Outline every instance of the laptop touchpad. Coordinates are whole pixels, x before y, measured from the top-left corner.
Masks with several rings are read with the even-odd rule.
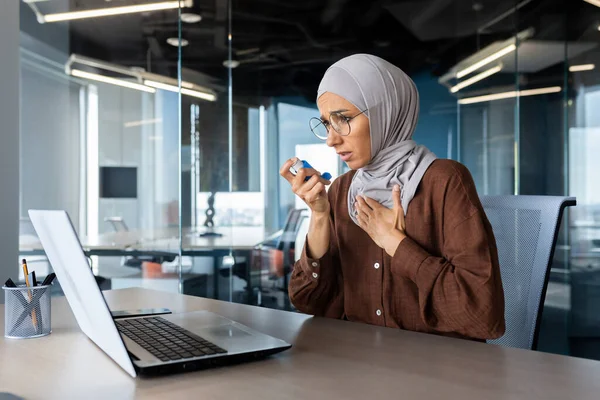
[[[216,326],[208,328],[202,329],[203,332],[207,332],[211,336],[222,339],[240,338],[250,336],[252,335],[232,325],[223,325],[221,326]]]

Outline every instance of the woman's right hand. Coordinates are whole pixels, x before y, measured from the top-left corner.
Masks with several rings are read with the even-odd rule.
[[[280,175],[286,179],[290,184],[294,193],[304,201],[313,213],[328,214],[330,210],[330,206],[326,190],[326,186],[331,185],[330,181],[323,178],[319,172],[311,168],[301,168],[295,177],[288,169],[299,159],[293,157],[284,163],[280,170]],[[309,180],[305,182],[306,176],[312,176]]]

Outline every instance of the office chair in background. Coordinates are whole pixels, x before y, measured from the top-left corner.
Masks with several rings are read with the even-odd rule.
[[[537,346],[542,313],[556,242],[564,209],[576,205],[576,199],[569,197],[541,196],[481,196],[481,202],[492,227],[497,244],[499,261],[505,296],[506,333],[503,337],[487,342],[503,346],[535,350]]]
[[[261,279],[257,294],[257,305],[286,310],[293,310],[289,299],[288,290],[289,277],[295,262],[301,254],[308,226],[309,216],[309,211],[305,209],[294,209],[289,212],[283,229],[255,247],[253,254],[253,270],[260,271]]]

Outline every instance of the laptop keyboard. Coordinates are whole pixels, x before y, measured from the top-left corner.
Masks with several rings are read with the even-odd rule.
[[[152,318],[115,320],[115,322],[119,331],[149,352],[162,361],[171,361],[204,356],[227,353],[227,351],[212,343],[160,317]]]

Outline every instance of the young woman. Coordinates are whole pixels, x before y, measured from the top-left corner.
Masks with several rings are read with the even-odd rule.
[[[334,181],[328,192],[325,187],[330,184],[315,170],[303,169],[295,176],[288,171],[296,159],[288,160],[281,168],[281,174],[312,211],[309,231],[301,258],[295,265],[289,285],[289,294],[292,302],[300,312],[410,330],[478,340],[498,338],[505,332],[504,299],[495,240],[469,171],[456,161],[438,159],[425,147],[417,145],[412,139],[419,111],[419,96],[413,81],[397,67],[375,56],[360,54],[342,59],[327,70],[320,84],[317,101],[321,117],[311,120],[311,131],[334,149],[351,170]]]

